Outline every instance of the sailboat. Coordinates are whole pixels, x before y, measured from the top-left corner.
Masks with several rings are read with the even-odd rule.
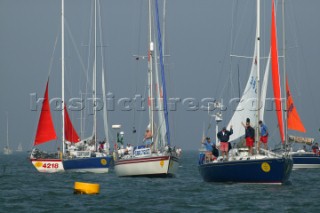
[[[79,149],[76,144],[82,145],[81,142],[85,143],[90,140],[86,139],[81,141],[75,129],[72,124],[65,102],[64,87],[64,19],[64,0],[60,2],[62,6],[61,12],[62,40],[61,38],[62,60],[61,68],[62,76],[62,121],[62,152],[58,147],[58,152],[49,154],[45,152],[43,152],[36,148],[33,149],[31,154],[30,159],[35,167],[39,172],[50,172],[50,173],[63,171],[92,172],[103,173],[107,172],[113,159],[102,150],[99,153],[96,149],[95,131],[93,137],[89,138],[94,144],[94,149],[89,149],[86,147],[83,149]],[[52,141],[57,139],[57,136],[54,127],[51,115],[50,108],[48,91],[49,83],[49,78],[47,83],[41,112],[34,144],[35,146]],[[96,113],[95,118],[96,120]]]
[[[22,152],[23,150],[22,144],[20,142],[16,150],[16,152]]]
[[[320,158],[319,153],[315,153],[311,151],[307,151],[302,149],[295,151],[288,152],[292,156],[293,162],[293,169],[295,169],[320,168]],[[287,117],[287,123],[288,129],[297,131],[306,133],[306,130],[300,118],[296,108],[294,104],[292,95],[290,91],[288,80],[287,78],[286,80],[286,95],[287,93],[286,101],[287,111],[286,109]],[[309,138],[293,136],[289,136],[289,140],[293,143],[303,143],[311,145],[314,141],[314,139],[313,138]]]
[[[8,112],[7,114],[7,135],[6,146],[4,148],[4,153],[5,155],[9,155],[12,154],[12,150],[11,149],[9,146],[9,131],[8,116]]]
[[[126,149],[119,143],[117,148],[114,153],[115,159],[115,166],[114,168],[117,175],[121,177],[130,176],[164,177],[175,176],[179,165],[179,158],[177,150],[171,147],[171,141],[168,115],[166,86],[162,48],[159,14],[158,5],[158,0],[149,0],[148,3],[148,36],[148,78],[148,96],[149,122],[147,130],[152,133],[152,137],[149,139],[152,145],[143,145],[134,147],[133,149],[129,147]],[[153,100],[156,100],[160,106],[158,110],[157,123],[155,120],[156,115],[154,115],[155,107]],[[159,62],[161,71],[161,84],[158,71],[157,62]],[[156,85],[163,85],[162,86],[158,86],[154,92],[154,80]],[[157,37],[154,29],[154,25],[156,25],[157,31]],[[153,5],[155,9],[155,15],[153,12]],[[158,54],[157,48],[160,50]]]
[[[284,115],[286,127],[284,130],[286,134],[286,140],[290,143],[291,147],[289,154],[293,160],[293,169],[312,168],[320,168],[320,158],[319,153],[316,153],[302,149],[296,150],[298,151],[293,151],[292,148],[293,143],[302,143],[306,145],[310,145],[314,142],[314,138],[303,137],[299,137],[292,135],[288,135],[288,130],[298,131],[299,132],[306,133],[306,130],[302,121],[299,115],[296,107],[294,103],[292,94],[289,85],[288,77],[286,73],[286,60],[285,53],[286,49],[285,46],[285,42],[283,42],[284,55],[283,60],[284,77],[285,83],[284,81],[285,87],[285,111]],[[283,25],[283,29],[285,25],[284,14],[284,0],[282,5],[283,9],[283,19],[282,17]],[[282,39],[285,40],[284,34]]]
[[[246,150],[240,149],[232,149],[229,154],[229,158],[227,161],[218,159],[211,161],[205,161],[203,157],[203,153],[200,153],[199,159],[199,171],[204,181],[211,182],[225,182],[248,183],[271,184],[284,184],[288,180],[292,170],[293,161],[292,160],[287,153],[279,155],[271,152],[266,152],[266,154],[262,155],[257,152],[250,156]],[[262,86],[262,90],[260,93],[260,9],[260,0],[257,0],[257,21],[254,53],[253,58],[250,75],[245,89],[239,103],[236,111],[230,121],[228,126],[233,125],[235,128],[234,134],[230,136],[232,141],[239,138],[244,134],[244,129],[237,128],[238,125],[247,118],[249,118],[254,127],[258,128],[258,122],[263,116],[263,110],[261,110],[260,103],[264,105],[266,84],[266,77]],[[272,32],[275,32],[275,26],[274,1],[272,1]],[[274,57],[272,50],[275,48],[271,44],[271,54],[273,61]],[[256,135],[256,143],[259,139],[257,133]],[[274,82],[272,83],[277,84],[278,82]],[[275,96],[276,100],[279,97]],[[276,81],[277,79],[272,80]]]
[[[78,136],[66,138],[69,143],[68,148],[68,153],[63,160],[63,166],[66,171],[81,172],[106,173],[110,170],[108,169],[113,166],[113,157],[109,153],[109,144],[108,129],[107,116],[106,95],[104,69],[102,69],[102,87],[104,107],[103,108],[103,115],[105,134],[106,140],[99,143],[104,145],[98,151],[97,144],[98,144],[97,137],[97,111],[98,110],[94,109],[93,128],[93,132],[92,136],[87,139],[81,141],[79,140],[73,140],[74,138],[78,138]],[[93,77],[93,98],[94,102],[93,105],[96,106],[95,100],[98,98],[96,97],[97,91],[96,84],[97,50],[97,0],[94,0],[94,14],[95,12],[94,27],[95,30],[94,35],[94,54]],[[71,128],[71,132],[76,133],[72,126],[71,122],[66,111],[67,118],[66,121],[66,128]],[[85,146],[90,145],[89,147],[83,149],[83,146],[87,147]],[[102,50],[101,52],[101,57],[103,61]],[[102,44],[102,39],[100,35],[100,41]],[[100,11],[100,3],[99,5],[99,13]],[[72,143],[76,143],[74,147]],[[104,64],[102,60],[102,65]]]
[[[55,131],[53,122],[50,109],[48,90],[49,86],[49,80],[48,78],[46,85],[43,102],[35,138],[34,143],[34,147],[46,143],[50,142],[57,139],[56,131]],[[30,160],[36,169],[40,172],[54,173],[57,172],[63,172],[64,170],[62,162],[62,154],[59,148],[56,153],[49,153],[41,151],[37,148],[34,148],[31,153]]]

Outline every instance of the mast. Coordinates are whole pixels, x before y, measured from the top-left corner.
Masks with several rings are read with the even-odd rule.
[[[282,3],[282,31],[283,49],[283,71],[284,75],[283,79],[284,91],[284,111],[285,109],[284,116],[284,143],[286,147],[288,141],[287,138],[288,127],[287,122],[288,115],[287,104],[287,100],[286,83],[286,57],[285,36],[285,16],[284,18],[285,10],[285,0],[283,0]]]
[[[8,119],[8,112],[6,112],[7,124],[7,149],[9,149],[9,131],[8,128],[9,130]]]
[[[94,0],[94,15],[95,13],[94,20],[94,57],[93,74],[93,110],[94,114],[93,123],[93,136],[95,151],[96,149],[97,134],[96,127],[97,114],[96,109],[96,66],[97,58],[96,60],[97,48],[97,40],[96,36],[97,26],[97,4],[96,0]]]
[[[103,103],[103,116],[104,128],[106,143],[104,147],[105,151],[107,151],[108,154],[109,152],[110,145],[109,134],[108,115],[107,109],[106,90],[105,74],[104,63],[104,56],[103,52],[104,50],[103,48],[102,31],[101,4],[99,0],[98,2],[98,10],[99,20],[98,18],[99,24],[99,32],[100,32],[99,36],[100,40],[99,41],[101,46],[100,50],[101,60],[102,81],[102,85]]]
[[[166,27],[166,0],[163,0],[163,20],[162,24],[163,28],[162,41],[162,50],[164,56],[165,54],[165,43]],[[164,62],[164,58],[163,56],[163,60]]]
[[[149,105],[150,103],[149,109],[149,113],[150,129],[153,135],[154,131],[154,125],[153,118],[154,120],[153,109],[153,85],[152,68],[153,64],[152,59],[153,61],[153,55],[154,45],[152,41],[152,21],[151,4],[151,0],[149,0],[148,3],[148,11],[149,9],[148,16],[148,27],[149,33],[148,31],[149,37],[149,41],[148,60],[148,81]]]
[[[259,127],[258,122],[260,118],[260,103],[261,99],[260,94],[260,0],[257,0],[257,33],[256,37],[257,41],[257,47],[256,45],[257,51],[257,86],[256,84],[257,92],[257,123],[255,124],[256,126],[256,146],[258,145],[259,141]],[[258,149],[256,149],[256,152],[258,152]]]
[[[64,71],[65,66],[64,45],[64,0],[61,0],[61,52],[61,61],[62,83],[62,152],[64,155],[65,151],[65,131],[64,133],[65,125],[64,117],[65,115],[65,103],[64,84],[64,75],[65,69]]]

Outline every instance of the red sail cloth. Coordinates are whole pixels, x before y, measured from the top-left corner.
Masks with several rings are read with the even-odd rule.
[[[44,100],[43,100],[41,112],[39,120],[36,134],[35,138],[34,145],[37,145],[45,143],[51,140],[55,140],[58,138],[57,137],[52,119],[48,95],[48,91],[49,79],[48,79],[44,96]]]
[[[306,130],[301,120],[294,104],[293,99],[291,95],[289,86],[288,81],[288,79],[286,79],[286,83],[287,101],[287,121],[288,129],[294,130],[302,132],[306,132]]]
[[[80,139],[76,131],[73,126],[69,116],[68,113],[66,106],[64,104],[64,115],[65,125],[64,129],[65,133],[65,138],[67,141],[76,143],[80,141]]]
[[[278,122],[281,140],[283,143],[284,141],[284,137],[283,118],[282,111],[281,94],[280,77],[278,60],[277,39],[276,23],[275,12],[274,0],[272,0],[272,10],[271,31],[271,49],[272,69],[272,81],[273,85],[274,97]]]

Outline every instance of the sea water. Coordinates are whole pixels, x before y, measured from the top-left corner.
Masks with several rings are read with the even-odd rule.
[[[74,173],[60,173],[50,174],[38,173],[28,159],[28,153],[15,153],[8,156],[0,155],[0,212],[46,212],[50,213],[55,212],[158,212],[252,212],[316,212],[320,210],[319,184],[320,170],[296,170],[292,172],[289,183],[285,185],[226,184],[204,182],[199,174],[197,166],[199,154],[195,151],[185,151],[182,156],[177,178],[118,178],[112,169],[108,174]],[[100,195],[81,195],[73,193],[74,182],[100,183]]]

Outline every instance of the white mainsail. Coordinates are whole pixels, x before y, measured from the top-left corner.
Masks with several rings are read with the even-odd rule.
[[[260,119],[261,120],[263,121],[264,119],[265,104],[267,91],[268,79],[270,71],[270,61],[271,57],[270,56],[270,51],[269,54],[266,66],[264,77],[261,89],[261,102]]]
[[[249,118],[251,122],[252,126],[254,126],[257,122],[257,110],[256,112],[257,106],[257,65],[256,61],[257,59],[257,41],[256,41],[254,49],[253,61],[252,62],[251,70],[246,86],[239,103],[227,127],[228,129],[232,124],[233,128],[233,133],[230,137],[230,141],[233,141],[239,138],[244,135],[244,129],[242,125],[241,126],[241,122],[245,122],[247,118]]]

